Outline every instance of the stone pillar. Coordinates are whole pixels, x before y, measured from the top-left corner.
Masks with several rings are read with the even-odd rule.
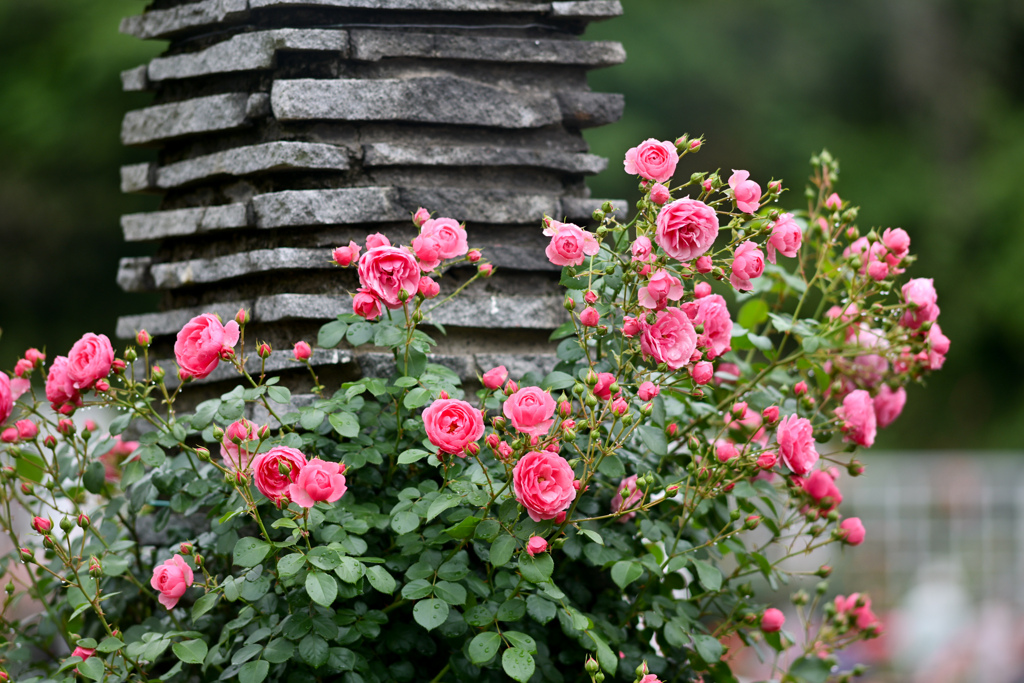
[[[268,340],[275,349],[268,368],[292,368],[290,346],[300,338],[314,343],[319,326],[351,308],[350,294],[358,287],[354,269],[339,269],[330,262],[329,249],[378,231],[407,244],[415,234],[410,215],[419,207],[467,222],[471,245],[482,247],[497,269],[496,275],[432,316],[448,329],[435,357],[465,378],[503,362],[515,375],[555,364],[548,333],[566,319],[557,285],[558,271],[547,262],[539,224],[544,215],[583,224],[603,200],[591,199],[583,179],[606,168],[606,160],[588,153],[580,129],[616,121],[624,108],[622,96],[589,91],[586,71],[623,62],[625,55],[620,43],[578,41],[588,22],[621,14],[618,0],[551,2],[498,0],[157,0],[143,14],[124,19],[121,31],[141,38],[170,40],[165,55],[122,75],[124,89],[153,91],[154,105],[126,113],[121,132],[123,144],[155,148],[157,161],[122,168],[122,191],[162,194],[161,211],[122,216],[125,240],[157,243],[154,256],[123,259],[117,279],[126,291],[160,291],[162,312],[120,318],[117,335],[129,339],[141,327],[154,336],[156,356],[169,357],[175,333],[195,314],[214,311],[229,320],[241,306],[252,311],[247,340]],[[313,362],[342,379],[373,371],[379,355],[316,349]],[[444,277],[449,289],[473,272],[455,270]]]

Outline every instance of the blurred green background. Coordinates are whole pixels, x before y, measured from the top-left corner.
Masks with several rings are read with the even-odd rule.
[[[593,89],[626,94],[626,115],[620,123],[586,133],[595,152],[611,158],[609,171],[591,181],[595,196],[632,197],[634,182],[621,171],[622,152],[646,138],[671,139],[684,132],[705,135],[709,145],[679,170],[746,168],[763,187],[770,176],[785,179],[793,206],[800,206],[810,155],[825,146],[842,160],[840,195],[862,207],[860,227],[904,227],[919,258],[909,275],[936,279],[942,327],[953,343],[946,366],[926,387],[911,387],[906,412],[879,440],[883,448],[1019,448],[1024,427],[1024,359],[1015,349],[1024,332],[1024,212],[1020,209],[1024,146],[1024,3],[1011,0],[767,1],[623,0],[626,16],[590,27],[587,38],[621,40],[630,56],[625,65],[591,74]],[[163,43],[144,43],[117,33],[119,18],[142,10],[139,0],[0,0],[0,277],[0,367],[10,367],[24,347],[49,345],[51,354],[64,353],[84,330],[112,333],[117,315],[155,310],[154,299],[121,293],[114,282],[119,256],[143,252],[120,241],[119,214],[155,208],[155,198],[123,196],[118,189],[118,166],[147,158],[147,153],[122,149],[117,138],[123,112],[147,104],[149,95],[121,93],[117,74],[158,54]]]

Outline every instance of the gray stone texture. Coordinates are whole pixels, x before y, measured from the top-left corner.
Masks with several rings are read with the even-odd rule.
[[[150,107],[127,113],[122,123],[121,140],[126,145],[138,145],[187,135],[235,129],[245,125],[248,119],[250,94],[246,93],[228,93]]]

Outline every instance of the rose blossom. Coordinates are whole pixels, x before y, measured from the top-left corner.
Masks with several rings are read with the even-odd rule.
[[[482,381],[483,385],[487,388],[493,390],[500,388],[508,378],[508,372],[505,366],[501,365],[491,369],[483,374]]]
[[[39,432],[38,426],[33,421],[26,419],[16,421],[15,426],[20,438],[30,440],[35,438]]]
[[[429,237],[437,242],[439,249],[439,255],[441,259],[450,259],[465,255],[468,251],[467,233],[464,227],[457,221],[451,218],[437,218],[428,220],[422,225],[419,237]]]
[[[866,535],[866,531],[861,520],[856,517],[852,517],[843,520],[839,526],[841,533],[840,537],[843,542],[853,546],[860,545],[864,540]]]
[[[552,264],[562,266],[575,266],[583,264],[586,257],[596,255],[600,249],[600,244],[594,235],[574,224],[547,219],[545,223],[544,236],[550,236],[551,240],[545,250],[546,255]]]
[[[759,202],[761,197],[761,191],[760,187],[756,182],[749,180],[749,172],[742,170],[734,170],[728,181],[729,186],[733,191],[736,202],[738,208],[745,213],[752,214],[756,212],[759,206]]]
[[[553,416],[556,406],[555,402],[549,393],[536,386],[522,388],[516,391],[506,400],[503,406],[503,413],[517,431],[533,436],[542,437],[546,435],[554,421]]]
[[[923,323],[936,320],[940,312],[937,302],[937,295],[931,278],[915,278],[904,284],[902,288],[902,294],[908,306],[900,321],[901,325],[914,329],[920,328]]]
[[[767,608],[760,621],[760,627],[763,632],[770,633],[780,631],[785,621],[784,614],[776,608]]]
[[[709,351],[708,358],[713,359],[731,350],[731,334],[733,325],[725,299],[719,295],[708,295],[696,301],[696,314],[694,318],[694,324],[703,324],[704,330],[701,336],[701,341],[706,341],[706,345]]]
[[[296,361],[303,362],[309,360],[312,354],[312,350],[309,344],[304,341],[299,341],[294,345],[293,352]]]
[[[418,293],[426,299],[434,299],[440,292],[440,287],[438,283],[431,278],[426,276],[422,276],[418,284]]]
[[[822,507],[826,513],[836,508],[842,502],[843,498],[833,478],[828,473],[821,470],[815,470],[808,478],[800,480],[800,484],[815,503]]]
[[[719,440],[715,445],[715,451],[716,457],[719,462],[724,463],[739,456],[739,452],[734,443],[726,440]]]
[[[649,381],[645,381],[639,386],[637,393],[638,397],[643,401],[649,401],[660,394],[660,387]]]
[[[778,426],[776,438],[779,446],[779,452],[784,462],[789,469],[800,476],[807,474],[820,457],[814,446],[813,429],[809,420],[795,415],[789,415],[782,418]]]
[[[333,260],[336,264],[343,267],[347,267],[353,262],[358,261],[361,247],[353,241],[351,241],[347,247],[339,247],[333,250],[332,254]]]
[[[478,441],[483,436],[484,428],[481,412],[465,401],[454,399],[438,399],[431,404],[421,413],[428,439],[443,452],[465,457],[464,449],[471,443]]]
[[[863,596],[858,593],[854,593],[846,597],[840,595],[835,598],[836,611],[840,614],[850,613],[853,617],[852,625],[858,629],[865,630],[871,627],[881,628],[881,622],[871,610],[871,601],[869,597]]]
[[[662,683],[662,681],[654,674],[646,674],[638,683]]]
[[[885,428],[898,418],[906,403],[906,391],[902,386],[893,391],[884,383],[880,388],[878,393],[873,400],[874,411],[878,428]]]
[[[777,457],[775,453],[770,451],[764,453],[759,456],[756,462],[758,467],[764,470],[768,470],[774,467],[777,461]]]
[[[367,236],[366,241],[366,246],[367,250],[378,247],[385,246],[392,246],[388,238],[379,232]]]
[[[594,307],[589,306],[579,313],[580,324],[585,327],[596,327],[598,324],[600,319],[600,315]]]
[[[687,364],[696,349],[697,336],[690,320],[679,308],[670,307],[658,312],[656,322],[652,325],[644,325],[640,338],[642,355],[652,359],[659,363],[666,363],[672,370],[677,370]]]
[[[301,468],[295,481],[288,486],[288,493],[292,501],[303,508],[313,508],[316,502],[334,503],[346,492],[345,465],[340,463],[325,461],[318,458],[313,458]]]
[[[565,459],[560,456],[547,451],[526,453],[516,464],[513,470],[513,486],[517,501],[525,507],[529,515],[535,522],[556,517],[570,505],[575,498],[577,491],[574,485],[574,472]]]
[[[0,432],[0,440],[4,443],[16,443],[19,439],[19,434],[16,427],[9,427]]]
[[[173,348],[177,362],[183,373],[198,380],[207,377],[218,365],[222,352],[232,349],[239,339],[239,325],[233,320],[224,326],[214,314],[205,313],[192,319],[179,331]]]
[[[547,550],[548,544],[544,538],[539,536],[533,535],[529,539],[526,546],[526,552],[532,557]]]
[[[194,579],[193,572],[181,555],[176,555],[172,558],[167,560],[161,565],[155,567],[150,583],[152,588],[160,592],[159,601],[167,610],[173,609],[178,601],[192,584]]]
[[[75,657],[79,657],[84,660],[94,655],[95,651],[95,648],[88,648],[77,646],[76,647],[70,656]]]
[[[110,341],[105,335],[99,334],[87,333],[74,344],[68,354],[67,376],[76,390],[83,391],[93,386],[95,382],[109,375],[114,354]]]
[[[719,223],[716,211],[701,201],[683,198],[663,206],[656,219],[656,230],[655,241],[671,257],[680,261],[688,261],[705,253],[713,244],[719,233]]]
[[[628,477],[623,478],[618,486],[617,491],[610,504],[610,508],[613,513],[618,513],[633,507],[643,498],[643,492],[638,489],[637,482],[638,476],[634,474]],[[619,521],[624,523],[636,516],[636,512],[629,512],[620,516]]]
[[[640,288],[638,295],[638,303],[643,307],[654,310],[659,310],[667,306],[669,301],[678,301],[684,295],[684,288],[679,279],[673,276],[667,270],[659,269],[651,275],[646,286]]]
[[[700,361],[693,366],[690,371],[691,377],[695,384],[700,385],[705,385],[711,380],[714,374],[713,364],[706,361]]]
[[[944,363],[946,354],[948,353],[950,346],[950,340],[942,332],[940,325],[934,322],[928,333],[928,340],[929,350],[928,354],[929,362],[929,369],[933,370],[937,370],[941,369]]]
[[[10,379],[6,373],[0,371],[0,424],[6,421],[10,416],[13,410],[14,401]],[[48,399],[49,397],[49,381],[48,384]]]
[[[753,288],[751,280],[761,276],[764,269],[763,254],[753,241],[745,241],[737,247],[734,253],[730,282],[737,290],[748,291]]]
[[[68,360],[66,356],[56,356],[51,364],[46,381],[46,395],[54,410],[59,410],[62,405],[71,405],[80,406],[82,403],[80,395],[73,385],[67,374]],[[0,379],[0,414],[2,414],[3,398],[4,394],[10,395],[11,390],[7,376],[3,374],[3,379]],[[6,412],[9,416],[10,409]]]
[[[627,174],[640,176],[647,179],[662,183],[671,178],[678,162],[678,153],[673,143],[649,138],[636,147],[630,149],[626,152],[624,160],[624,169]]]
[[[399,294],[404,291],[407,297],[415,294],[418,290],[420,275],[420,268],[412,254],[402,249],[388,246],[370,248],[360,259],[358,266],[358,274],[361,285],[372,292],[384,305],[391,309],[401,308],[403,304]]]
[[[711,258],[705,255],[697,258],[694,264],[694,268],[700,273],[705,274],[710,272],[713,268],[713,263]]]
[[[883,233],[881,241],[888,251],[884,258],[887,264],[894,268],[909,254],[910,238],[906,231],[901,228],[893,229],[887,228]],[[903,272],[902,268],[893,271],[899,273]]]
[[[17,377],[24,377],[33,371],[35,367],[33,363],[27,359],[21,358],[15,363],[14,375]]]
[[[790,258],[797,256],[802,241],[802,232],[790,213],[782,213],[777,220],[771,224],[772,232],[767,244],[767,256],[770,263],[776,264],[776,250],[784,256]]]
[[[269,499],[276,501],[280,499],[289,500],[289,487],[307,463],[306,456],[296,449],[284,446],[277,446],[264,453],[258,454],[252,462],[255,484],[258,490]],[[288,475],[281,474],[280,468],[282,464],[290,469]]]
[[[632,338],[641,332],[641,323],[636,318],[629,316],[625,316],[623,319],[623,326],[621,330],[625,337]]]
[[[843,421],[841,428],[845,434],[844,441],[855,443],[868,448],[872,446],[875,439],[877,428],[874,406],[871,397],[867,391],[860,389],[851,392],[844,398],[842,407],[834,409],[836,413]]]
[[[380,300],[377,297],[371,290],[364,288],[357,291],[353,298],[353,312],[367,320],[374,320],[381,316],[383,312]]]
[[[246,471],[257,447],[259,426],[243,417],[227,427],[221,440],[220,453],[226,468],[241,471]]]
[[[604,401],[611,400],[611,386],[617,379],[615,375],[611,373],[603,372],[597,375],[597,381],[592,391],[596,397]]]
[[[660,183],[656,183],[651,189],[650,194],[650,198],[653,203],[660,206],[672,199],[668,188]]]

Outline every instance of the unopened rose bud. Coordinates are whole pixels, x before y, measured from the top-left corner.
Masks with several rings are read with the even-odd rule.
[[[10,481],[17,477],[15,467],[9,466],[4,466],[0,471],[0,477],[6,481]]]
[[[304,341],[299,341],[294,346],[293,351],[296,361],[303,362],[307,361],[311,358],[312,350],[309,344]]]
[[[151,374],[153,381],[159,384],[163,383],[165,376],[165,372],[161,366],[157,365],[153,365],[151,370]]]
[[[598,300],[598,296],[595,292],[591,290],[587,290],[584,296],[584,301],[588,304],[593,304]]]
[[[493,265],[489,263],[483,263],[478,268],[478,272],[484,277],[491,277],[495,270]]]
[[[139,346],[143,348],[148,348],[152,341],[150,334],[144,329],[140,329],[136,334],[136,341]]]
[[[197,568],[201,568],[204,564],[204,560],[203,556],[199,554],[195,554],[193,558]]]
[[[66,533],[70,533],[75,527],[75,523],[70,517],[65,517],[60,520],[59,525],[62,530]]]
[[[34,364],[29,360],[22,358],[17,361],[15,366],[14,373],[16,377],[24,378],[29,376],[35,368]]]
[[[250,320],[250,315],[248,311],[244,308],[240,308],[235,316],[235,321],[240,327],[246,325]]]
[[[263,425],[257,430],[257,434],[261,441],[269,437],[270,431],[269,425]]]
[[[699,151],[702,146],[702,140],[698,139],[694,139],[689,142],[689,148],[691,152],[695,152]]]
[[[566,296],[564,303],[564,308],[570,312],[574,310],[576,305],[575,300],[570,296]]]
[[[493,450],[497,448],[500,441],[500,439],[497,434],[492,433],[485,436],[485,443]]]
[[[33,484],[29,482],[23,482],[21,485],[22,492],[26,495],[32,495],[34,488]]]
[[[744,528],[748,530],[756,529],[760,523],[760,517],[757,515],[749,515],[745,520],[744,524]]]
[[[860,461],[854,460],[850,462],[847,468],[849,475],[856,477],[862,475],[865,469],[864,465]]]
[[[215,440],[220,441],[224,438],[224,431],[221,427],[217,425],[213,425],[212,429],[212,433]]]
[[[464,450],[471,456],[476,456],[479,454],[480,450],[479,444],[475,442],[470,442],[472,443],[467,444]]]
[[[88,570],[91,577],[97,578],[103,575],[102,566],[100,560],[94,556],[91,556],[89,563],[89,568]]]
[[[592,657],[588,656],[585,663],[585,670],[590,674],[594,674],[600,671],[600,666],[596,660]]]
[[[19,440],[19,436],[18,431],[15,427],[10,427],[0,432],[0,441],[7,443],[15,443]]]
[[[450,398],[450,397],[447,391],[441,390],[439,393],[439,399],[444,400],[446,400]]]
[[[128,347],[125,351],[124,358],[127,363],[131,363],[135,361],[138,356],[136,351],[134,347]]]
[[[261,359],[265,359],[269,358],[272,352],[271,346],[265,342],[260,342],[257,346],[257,354]]]
[[[193,545],[189,542],[182,542],[179,546],[179,550],[181,554],[187,556],[192,554],[193,550]]]
[[[27,563],[34,563],[35,557],[32,551],[27,548],[21,548],[20,550],[21,556],[23,561]]]
[[[69,419],[64,418],[59,420],[57,428],[59,433],[66,436],[74,434],[76,430],[76,427],[73,421]]]
[[[833,570],[832,566],[825,564],[827,565],[821,565],[815,574],[821,578],[828,578],[831,574]]]
[[[84,514],[80,514],[77,519],[77,525],[81,528],[87,528],[91,525],[91,521],[89,517]]]
[[[119,375],[123,373],[127,366],[126,362],[121,359],[117,358],[112,361],[111,367],[114,373]]]
[[[510,396],[515,393],[518,389],[518,385],[513,380],[509,380],[506,384],[504,388],[504,392],[506,396]]]
[[[430,213],[426,209],[421,207],[414,214],[412,220],[415,226],[419,228],[427,221],[430,220]]]
[[[765,422],[769,424],[775,423],[779,418],[779,408],[776,406],[769,406],[762,411],[762,417]]]
[[[32,519],[32,528],[39,533],[44,535],[49,533],[52,528],[52,521],[46,518],[36,517]]]
[[[669,437],[675,437],[678,431],[678,425],[675,423],[670,423],[666,428],[666,432]]]
[[[278,466],[279,474],[286,477],[290,479],[291,471],[291,465],[283,460],[278,460]]]
[[[477,262],[481,259],[482,255],[479,250],[474,249],[467,252],[467,258],[469,261],[474,263]]]
[[[569,443],[573,443],[577,436],[575,429],[565,429],[562,433],[562,439]]]
[[[807,393],[808,389],[806,382],[800,381],[793,387],[793,391],[796,396],[801,396]]]
[[[501,431],[505,429],[507,423],[505,418],[501,417],[494,417],[491,422],[493,428],[498,431]]]
[[[592,306],[587,306],[579,315],[580,324],[585,327],[595,327],[598,325],[600,318],[598,311]]]
[[[211,458],[210,452],[207,448],[200,446],[195,449],[195,453],[199,460],[205,462],[209,462]]]

